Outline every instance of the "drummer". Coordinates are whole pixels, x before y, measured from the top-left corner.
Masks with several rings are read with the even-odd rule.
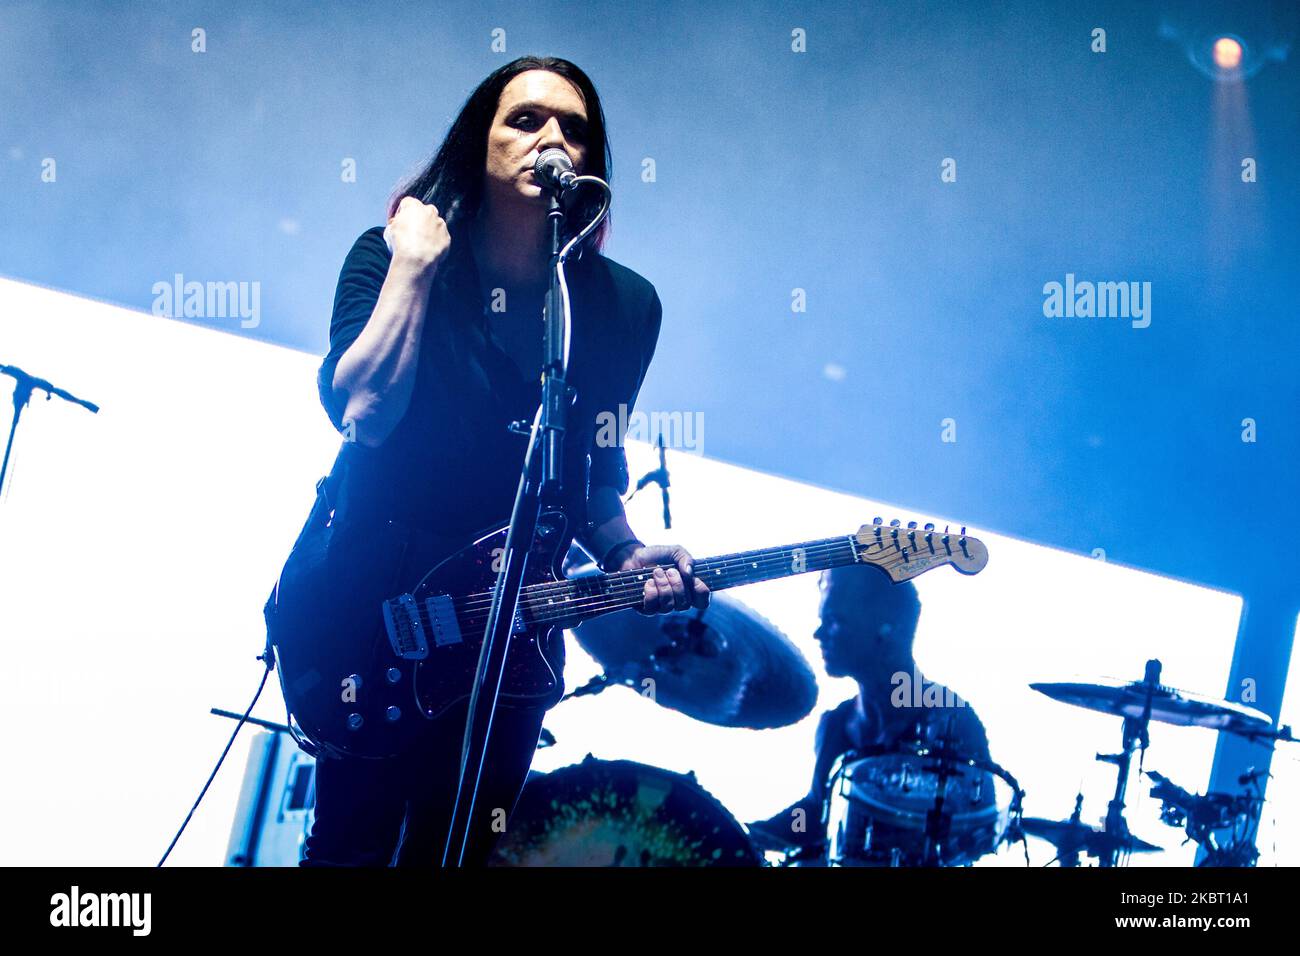
[[[820,627],[815,632],[829,676],[855,678],[859,693],[821,715],[815,737],[816,762],[810,791],[802,799],[764,821],[749,825],[756,842],[770,849],[817,846],[825,837],[819,825],[832,766],[837,758],[848,751],[920,738],[936,742],[946,737],[948,746],[972,758],[990,760],[986,731],[972,708],[944,686],[925,680],[913,657],[913,643],[921,607],[915,586],[910,582],[895,584],[877,570],[860,564],[824,571],[820,580]]]

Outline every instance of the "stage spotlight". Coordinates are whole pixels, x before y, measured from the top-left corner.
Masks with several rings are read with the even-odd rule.
[[[1221,16],[1217,11],[1212,15],[1200,15],[1194,7],[1166,16],[1160,27],[1160,35],[1178,44],[1194,67],[1204,75],[1217,82],[1232,83],[1252,78],[1271,61],[1285,61],[1295,32],[1295,10],[1265,6],[1261,9],[1236,11],[1231,18]]]
[[[1286,46],[1275,46],[1262,50],[1253,42],[1233,33],[1199,34],[1192,40],[1180,40],[1192,65],[1209,78],[1219,82],[1236,82],[1253,77],[1271,60],[1283,60],[1286,55]]]
[[[1237,38],[1226,35],[1215,40],[1212,46],[1212,60],[1219,69],[1228,71],[1237,70],[1241,65],[1243,57],[1243,46]]]

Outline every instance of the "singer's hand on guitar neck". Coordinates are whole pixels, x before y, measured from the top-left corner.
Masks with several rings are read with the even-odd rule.
[[[710,591],[703,581],[693,576],[693,558],[681,545],[642,545],[631,551],[621,562],[617,570],[622,571],[653,567],[655,571],[651,579],[646,582],[642,605],[636,610],[647,615],[667,613],[692,608],[706,608],[710,600]]]

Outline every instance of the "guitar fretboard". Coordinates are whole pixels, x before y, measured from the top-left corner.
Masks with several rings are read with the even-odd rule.
[[[693,574],[714,591],[852,564],[859,560],[851,535],[718,556],[697,560],[693,567]],[[652,567],[632,570],[525,587],[522,596],[526,619],[540,623],[583,619],[641,605],[645,584],[653,574]]]
[[[886,526],[879,520],[853,534],[706,558],[695,561],[692,573],[714,591],[857,563],[871,564],[886,571],[895,582],[908,579],[937,566],[951,564],[964,574],[977,574],[988,561],[987,550],[979,540],[966,537],[964,526],[959,533],[935,530],[933,524],[917,530],[914,522],[903,528],[897,520]],[[653,576],[653,567],[529,585],[521,589],[518,617],[520,624],[528,626],[561,623],[571,626],[593,617],[641,605],[646,582]],[[486,591],[450,598],[463,630],[473,631],[486,622],[492,602],[492,592]],[[418,605],[411,610],[423,624],[433,623],[429,608]]]

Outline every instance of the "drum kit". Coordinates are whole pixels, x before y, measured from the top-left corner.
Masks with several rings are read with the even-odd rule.
[[[1274,730],[1271,717],[1261,711],[1230,701],[1213,699],[1160,684],[1161,661],[1148,660],[1142,681],[1126,682],[1110,680],[1090,683],[1034,683],[1030,688],[1054,700],[1122,718],[1122,743],[1118,754],[1097,754],[1097,759],[1116,766],[1116,786],[1102,827],[1094,828],[1080,822],[1082,796],[1077,797],[1074,813],[1066,822],[1030,818],[1021,822],[1025,832],[1050,842],[1058,851],[1056,860],[1063,866],[1078,866],[1081,854],[1095,860],[1103,867],[1119,866],[1133,853],[1155,853],[1161,849],[1131,835],[1124,811],[1133,758],[1137,753],[1144,764],[1151,721],[1182,727],[1201,727],[1258,741],[1295,742],[1289,726]],[[1138,771],[1156,783],[1150,794],[1162,801],[1161,822],[1184,829],[1201,850],[1200,866],[1253,866],[1258,856],[1254,841],[1264,804],[1259,772],[1249,772],[1238,780],[1247,793],[1190,793],[1156,771]]]
[[[924,867],[965,866],[1020,841],[1029,866],[1028,836],[1049,843],[1060,866],[1079,866],[1083,857],[1105,867],[1123,865],[1131,854],[1162,851],[1130,833],[1124,811],[1133,757],[1145,758],[1151,722],[1208,728],[1257,740],[1294,741],[1289,728],[1274,729],[1269,716],[1246,706],[1187,693],[1159,684],[1160,662],[1150,661],[1141,682],[1033,683],[1032,689],[1060,702],[1119,717],[1123,721],[1120,752],[1096,757],[1115,766],[1117,783],[1102,826],[1082,822],[1082,794],[1067,820],[1023,817],[1025,792],[1010,772],[918,727],[915,737],[841,754],[833,764],[816,839],[797,848],[762,826],[743,827],[694,777],[624,760],[594,759],[530,777],[493,860],[498,866],[811,866]],[[604,673],[570,693],[566,699],[600,693],[610,687],[654,688],[653,699],[660,705],[717,726],[762,729],[791,725],[809,715],[817,700],[817,684],[811,667],[792,643],[769,622],[729,595],[718,593],[708,608],[649,618],[628,610],[587,622],[572,633]],[[1263,805],[1259,774],[1247,775],[1248,792],[1194,794],[1154,771],[1147,771],[1165,824],[1181,828],[1203,849],[1202,866],[1252,866],[1255,861],[1254,837]]]

